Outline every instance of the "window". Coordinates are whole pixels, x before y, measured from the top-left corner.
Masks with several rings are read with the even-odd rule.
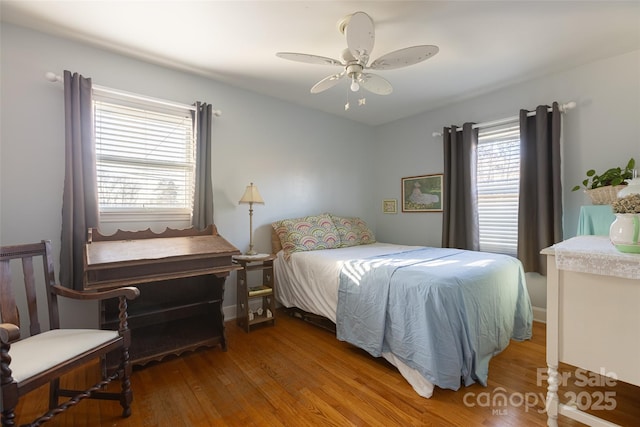
[[[190,220],[193,202],[195,171],[195,148],[193,122],[190,110],[151,100],[133,100],[126,97],[94,91],[94,111],[99,208],[102,220],[113,221],[134,220],[138,217],[148,220]]]
[[[512,125],[483,129],[479,130],[478,145],[477,178],[480,251],[502,253],[517,256],[518,224],[519,179],[520,169],[520,146],[519,125]]]

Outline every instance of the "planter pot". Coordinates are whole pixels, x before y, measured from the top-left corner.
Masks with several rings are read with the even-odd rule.
[[[597,205],[601,205],[612,204],[618,197],[619,192],[627,186],[625,185],[620,185],[616,186],[609,186],[599,187],[595,189],[588,189],[584,192],[590,197],[592,204]]]
[[[631,253],[636,253],[640,254],[640,246],[639,242],[640,232],[640,214],[615,214],[616,218],[612,224],[611,224],[609,236],[612,243],[620,252]]]

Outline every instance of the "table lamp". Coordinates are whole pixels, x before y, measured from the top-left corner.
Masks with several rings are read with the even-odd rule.
[[[257,187],[251,182],[250,185],[246,187],[246,189],[242,197],[239,202],[241,204],[249,204],[250,233],[250,237],[249,250],[244,254],[249,255],[255,255],[258,253],[253,250],[252,227],[253,203],[264,204],[264,201],[258,191]]]

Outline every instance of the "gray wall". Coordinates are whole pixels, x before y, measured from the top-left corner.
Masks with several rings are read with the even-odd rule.
[[[374,155],[370,147],[373,131],[370,127],[215,82],[204,78],[152,65],[108,52],[3,23],[1,30],[1,117],[2,121],[0,147],[0,243],[4,245],[51,239],[57,260],[59,254],[62,193],[64,174],[64,125],[62,85],[48,82],[43,75],[49,70],[61,75],[64,68],[91,78],[95,84],[187,104],[198,100],[211,103],[224,114],[215,120],[213,131],[215,223],[220,233],[243,252],[247,249],[249,240],[248,206],[237,203],[250,181],[257,185],[266,204],[254,206],[254,242],[257,251],[270,252],[270,223],[278,219],[324,212],[361,216],[375,228],[375,200],[372,186],[368,185],[375,173],[370,166]],[[72,314],[62,317],[72,325],[80,324],[95,315],[93,309],[67,308]],[[235,273],[227,282],[224,305],[235,315]],[[108,232],[114,224],[104,224]]]
[[[575,236],[580,205],[589,203],[585,195],[569,191],[589,168],[603,169],[625,163],[632,155],[640,162],[640,50],[592,63],[378,127],[362,125],[192,75],[149,64],[76,43],[3,23],[0,30],[1,50],[0,209],[0,244],[10,244],[51,238],[58,257],[64,160],[63,155],[64,139],[62,86],[45,81],[44,72],[68,69],[93,78],[95,84],[189,104],[199,99],[223,110],[223,116],[216,119],[213,132],[215,221],[222,235],[243,251],[248,247],[248,207],[236,204],[248,182],[254,181],[267,203],[254,209],[254,239],[257,251],[269,252],[269,224],[276,219],[329,211],[339,214],[361,216],[373,227],[379,240],[397,243],[439,246],[442,220],[440,213],[381,213],[382,199],[399,198],[401,177],[443,172],[441,140],[431,135],[448,125],[469,121],[482,122],[517,115],[520,108],[531,109],[542,103],[576,101],[579,106],[564,116],[564,169],[565,237]],[[528,277],[533,306],[546,307],[545,281],[537,277]],[[65,322],[70,325],[86,324],[96,311],[67,306]],[[232,275],[225,290],[226,313],[234,316],[236,275]]]
[[[401,177],[442,172],[442,143],[440,137],[433,137],[432,133],[452,124],[461,125],[465,122],[484,122],[518,115],[520,108],[533,109],[538,105],[559,102],[576,101],[578,105],[563,116],[564,138],[563,164],[564,168],[564,221],[565,237],[575,236],[580,206],[590,201],[582,192],[570,192],[573,186],[581,183],[587,169],[594,168],[601,171],[614,166],[624,166],[631,156],[640,162],[640,51],[635,51],[532,81],[379,127],[376,131],[376,159],[377,165],[376,184],[379,198],[399,197]],[[377,231],[381,238],[414,241],[424,238],[431,244],[440,244],[441,214],[407,213],[397,216],[378,213]],[[417,227],[425,231],[415,234]]]

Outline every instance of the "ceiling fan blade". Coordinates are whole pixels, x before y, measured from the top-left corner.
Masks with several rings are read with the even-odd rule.
[[[342,73],[331,75],[321,80],[312,87],[310,91],[311,93],[316,94],[324,91],[338,84],[341,79],[347,74],[343,71]]]
[[[428,59],[438,53],[439,49],[437,46],[431,45],[420,45],[397,50],[384,55],[374,61],[368,68],[379,70],[387,70],[399,68],[412,65]]]
[[[359,84],[365,89],[375,94],[382,95],[387,95],[391,93],[393,89],[390,83],[385,79],[377,75],[368,73],[362,73],[358,80]]]
[[[347,45],[353,56],[364,64],[366,64],[373,49],[375,39],[374,24],[370,16],[363,12],[355,12],[350,18],[345,30],[346,33]]]
[[[306,63],[324,65],[334,65],[343,66],[344,64],[340,61],[331,58],[308,54],[287,52],[279,52],[275,55],[281,58],[294,61]]]

